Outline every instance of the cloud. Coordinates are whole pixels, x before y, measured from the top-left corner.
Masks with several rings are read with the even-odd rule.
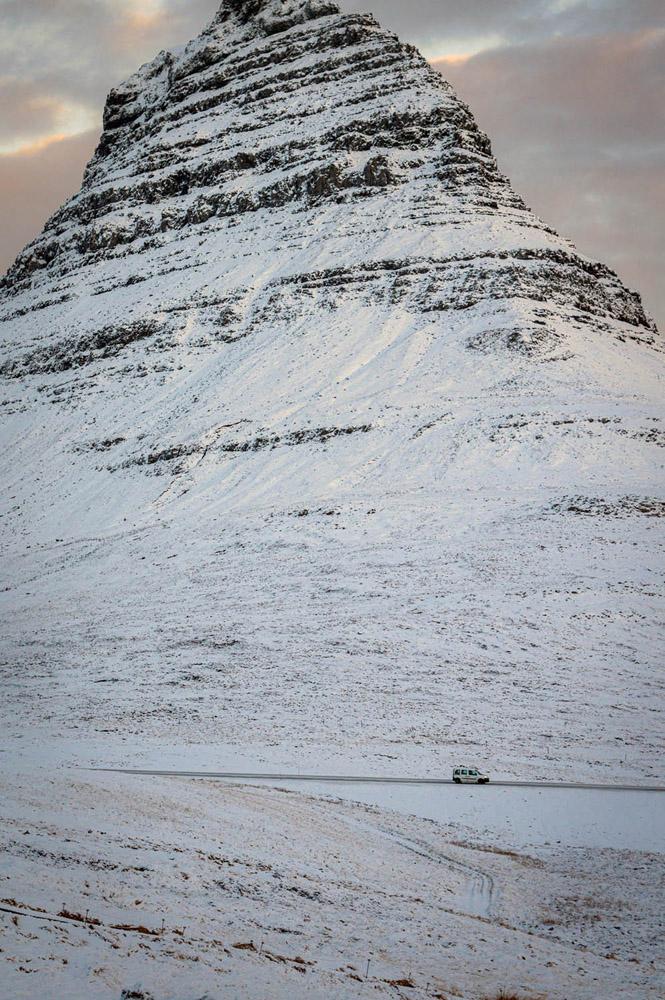
[[[75,137],[52,138],[18,153],[0,156],[0,272],[4,272],[20,250],[39,234],[47,218],[69,197],[79,188],[85,164],[94,152],[99,136],[94,130]]]
[[[219,4],[214,0],[20,0],[2,0],[2,30],[0,40],[0,272],[4,271],[23,247],[40,233],[46,219],[80,186],[83,170],[98,141],[105,98],[110,89],[161,50],[188,41],[211,19]]]
[[[639,290],[661,326],[665,325],[665,291],[661,277],[665,248],[662,207],[665,203],[665,110],[661,96],[665,91],[665,30],[644,26],[632,33],[554,39],[498,48],[463,60],[444,60],[434,63],[473,109],[479,123],[491,137],[501,167],[534,210],[559,231],[575,241],[582,252],[612,265],[626,282]]]
[[[502,135],[523,134],[525,126],[549,136],[550,144],[557,146],[563,142],[581,152],[591,152],[595,158],[597,150],[626,148],[628,155],[637,148],[665,146],[665,102],[661,99],[665,89],[665,34],[664,30],[643,30],[632,34],[570,39],[555,39],[530,45],[506,46],[478,54],[461,63],[434,62],[445,73],[449,68],[456,79],[450,81],[464,89],[475,110],[481,113],[491,107],[493,122],[500,125]]]
[[[60,98],[51,93],[43,86],[32,80],[22,80],[11,77],[0,77],[0,153],[7,153],[35,143],[48,141],[50,136],[74,134],[84,131],[95,123],[97,112],[91,113],[84,103]]]
[[[51,96],[42,92],[32,81],[0,76],[0,107],[2,111],[0,118],[0,147],[7,145],[14,145],[54,130],[57,126],[63,111],[62,104]]]
[[[2,0],[3,29],[0,35],[0,64],[5,75],[15,81],[16,86],[24,86],[66,105],[85,108],[88,118],[83,128],[89,128],[92,115],[99,122],[105,98],[110,89],[163,49],[185,42],[199,32],[217,7],[215,0],[29,0]]]
[[[442,55],[467,43],[467,50],[477,51],[476,40],[481,37],[498,39],[500,44],[522,44],[555,37],[568,38],[599,34],[632,32],[663,23],[664,16],[662,0],[532,0],[410,0],[409,4],[401,0],[339,0],[345,10],[372,10],[383,24],[424,48],[434,57],[433,46],[438,41],[442,47],[436,54]]]

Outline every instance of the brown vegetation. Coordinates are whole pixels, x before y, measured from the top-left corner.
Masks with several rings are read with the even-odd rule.
[[[155,937],[160,935],[161,931],[150,929],[142,925],[120,924],[111,924],[110,927],[117,930],[134,932]]]
[[[71,911],[64,908],[56,915],[59,917],[65,918],[74,921],[80,922],[91,925],[100,925],[101,921],[97,918]]]
[[[524,995],[522,995],[509,991],[508,992],[501,990],[500,992],[492,996],[485,997],[484,1000],[530,1000],[530,998]],[[541,995],[538,1000],[546,1000],[546,998]]]

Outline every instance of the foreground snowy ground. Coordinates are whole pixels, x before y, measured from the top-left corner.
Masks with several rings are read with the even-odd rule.
[[[315,469],[306,457],[282,469],[280,456],[247,459],[246,480],[267,490],[246,513],[226,509],[225,467],[178,473],[156,484],[178,503],[161,502],[153,479],[131,479],[133,494],[111,478],[70,517],[45,511],[26,526],[18,468],[7,481],[2,611],[3,859],[0,871],[0,957],[8,1000],[153,998],[157,1000],[336,998],[390,995],[480,999],[506,988],[538,1000],[652,1000],[662,995],[662,905],[665,847],[638,841],[611,850],[552,833],[551,843],[511,840],[463,814],[447,823],[261,788],[76,773],[72,765],[228,769],[251,751],[255,765],[341,773],[448,775],[453,764],[470,759],[505,777],[663,784],[662,569],[659,444],[639,444],[640,468],[613,485],[608,466],[584,465],[587,416],[566,433],[566,453],[552,440],[549,480],[542,483],[539,465],[520,462],[519,448],[540,448],[513,426],[485,469],[486,484],[472,485],[484,457],[474,418],[450,438],[468,478],[437,481],[437,453],[422,455],[432,478],[421,492],[415,472],[407,490],[331,489],[349,443],[340,438],[318,445]],[[628,439],[600,416],[592,425],[609,447]],[[93,528],[100,501],[114,511],[102,529]],[[393,479],[390,441],[376,463]],[[287,492],[268,475],[275,463],[290,482]],[[145,508],[132,506],[145,489]]]
[[[205,781],[78,773],[49,766],[13,766],[3,773],[0,890],[0,950],[3,999],[26,1000],[43,997],[79,1000],[242,998],[425,997],[474,1000],[512,989],[522,997],[577,1000],[657,998],[665,987],[662,922],[665,856],[631,851],[572,849],[562,844],[518,849],[508,844],[494,845],[465,829],[349,803],[327,801],[277,789],[231,786]]]

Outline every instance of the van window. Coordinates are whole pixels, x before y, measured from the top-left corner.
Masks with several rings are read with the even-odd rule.
[[[467,769],[464,769],[461,771],[462,775],[467,775]]]

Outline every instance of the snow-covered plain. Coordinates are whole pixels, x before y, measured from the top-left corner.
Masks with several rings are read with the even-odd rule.
[[[297,518],[283,511],[245,518],[186,516],[94,537],[67,539],[4,557],[12,580],[0,598],[4,611],[3,729],[7,737],[120,734],[125,750],[112,761],[129,765],[144,748],[205,744],[216,770],[226,763],[220,744],[273,746],[292,767],[342,754],[362,770],[401,768],[411,774],[434,774],[470,757],[509,777],[560,777],[601,782],[620,778],[646,784],[662,782],[663,683],[657,622],[661,606],[659,520],[642,515],[603,517],[551,512],[543,491],[499,498],[489,490],[444,498],[440,510],[415,496],[390,499],[391,509],[370,514],[357,502]]]
[[[3,777],[2,866],[0,877],[0,937],[4,997],[21,1000],[37,997],[118,1000],[121,994],[171,1000],[198,1000],[202,997],[337,998],[395,996],[479,999],[509,988],[524,997],[575,1000],[658,998],[663,990],[662,892],[665,866],[662,854],[546,846],[517,850],[483,844],[472,831],[358,805],[331,802],[281,790],[232,786],[213,782],[106,775],[70,775],[50,768],[31,769]]]
[[[470,759],[502,776],[665,782],[663,671],[663,342],[636,295],[532,215],[501,174],[469,110],[416,52],[364,15],[343,16],[328,0],[225,0],[214,23],[187,47],[161,55],[109,96],[102,139],[79,192],[20,256],[0,287],[1,536],[3,855],[0,886],[5,910],[88,913],[100,924],[0,912],[8,998],[59,997],[189,1000],[211,997],[494,996],[502,986],[553,1000],[656,997],[662,989],[662,852],[608,849],[571,834],[555,847],[461,811],[455,822],[405,816],[406,800],[347,805],[282,791],[92,774],[81,765],[227,768],[240,758],[301,770],[436,775]],[[162,927],[154,936],[112,925]]]

